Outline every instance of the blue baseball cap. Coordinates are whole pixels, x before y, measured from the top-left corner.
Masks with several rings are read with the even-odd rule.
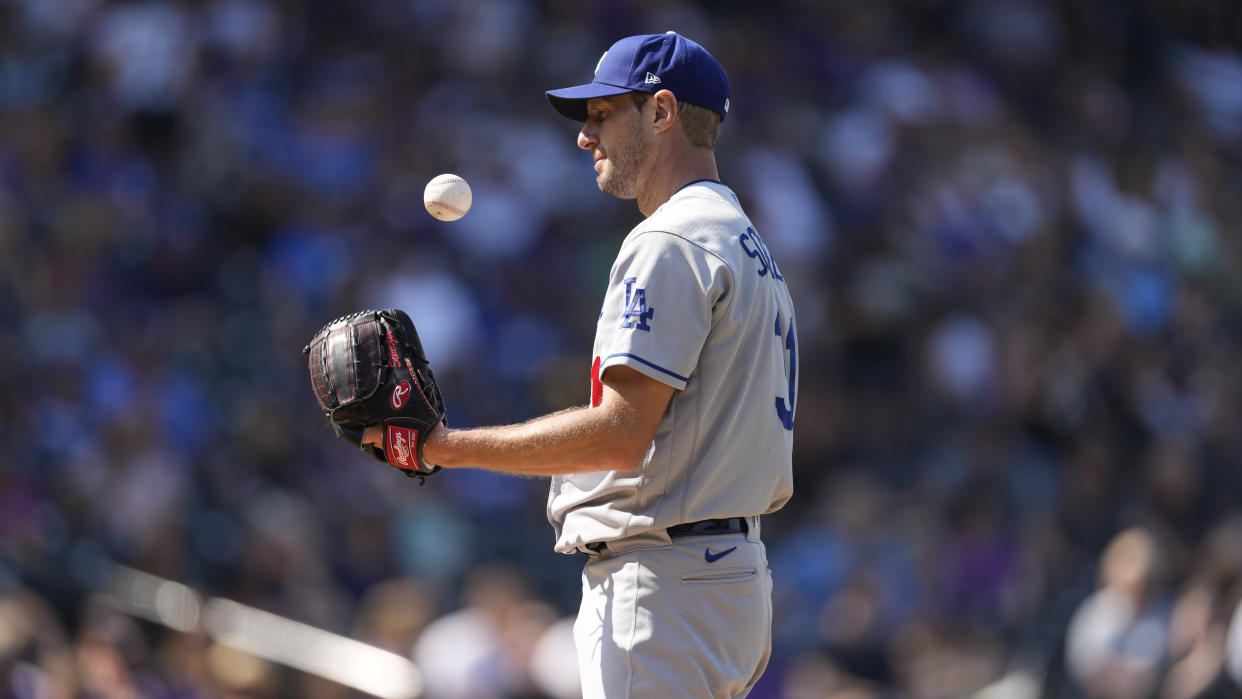
[[[561,114],[576,121],[585,121],[587,117],[586,104],[590,99],[634,92],[654,93],[667,88],[680,100],[712,110],[724,119],[729,109],[729,81],[722,66],[699,44],[670,30],[664,34],[639,35],[623,38],[612,45],[598,61],[593,80],[588,84],[548,91],[546,95],[554,108]]]

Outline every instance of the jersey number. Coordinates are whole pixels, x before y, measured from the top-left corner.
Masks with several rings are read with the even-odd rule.
[[[784,345],[789,357],[787,370],[788,386],[788,400],[780,396],[775,396],[775,406],[778,417],[786,430],[793,431],[794,415],[796,404],[796,376],[797,368],[795,331],[794,320],[791,315],[787,332],[782,332],[782,323],[779,312],[775,324],[775,335],[785,337]]]

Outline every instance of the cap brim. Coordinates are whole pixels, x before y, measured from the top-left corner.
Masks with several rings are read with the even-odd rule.
[[[585,123],[587,116],[586,102],[591,99],[616,95],[631,92],[630,88],[598,83],[592,83],[572,87],[554,90],[550,90],[545,93],[552,106],[562,115],[570,119]]]

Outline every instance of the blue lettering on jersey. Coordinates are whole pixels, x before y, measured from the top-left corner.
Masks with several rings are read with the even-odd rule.
[[[769,250],[757,232],[753,227],[749,227],[739,238],[739,242],[745,253],[750,257],[757,260],[760,266],[758,273],[761,277],[766,275],[770,271],[774,279],[784,281],[782,276]]]
[[[621,316],[621,328],[633,328],[645,331],[650,331],[650,325],[646,322],[654,318],[654,308],[649,308],[647,304],[645,288],[634,288],[636,277],[624,279],[625,289],[625,309]]]
[[[793,431],[796,402],[797,361],[794,317],[790,316],[788,331],[783,333],[782,320],[778,311],[775,326],[775,332],[776,336],[785,338],[784,347],[787,357],[786,374],[788,381],[788,399],[779,395],[775,397],[775,408],[780,421],[786,430]]]

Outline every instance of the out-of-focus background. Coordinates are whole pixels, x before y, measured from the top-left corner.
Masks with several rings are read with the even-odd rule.
[[[1242,19],[1235,1],[973,0],[698,2],[527,0],[0,0],[0,697],[361,697],[331,680],[247,653],[192,624],[158,624],[126,607],[110,570],[148,575],[388,649],[421,667],[430,697],[573,697],[565,621],[576,609],[582,558],[552,553],[543,481],[455,471],[418,485],[334,439],[314,404],[300,348],[325,320],[363,307],[403,306],[416,320],[458,426],[511,422],[587,401],[591,337],[611,258],[639,212],[596,191],[589,157],[575,149],[576,126],[551,111],[542,91],[588,80],[600,53],[620,36],[675,29],[708,47],[730,72],[733,106],[717,151],[723,178],[736,190],[777,259],[798,303],[801,352],[793,502],[763,525],[775,581],[774,656],[756,698],[1224,697],[1238,694],[1242,649],[1229,635],[1242,575],[1242,259]],[[475,208],[455,224],[435,222],[421,207],[423,184],[444,171],[468,178]]]

